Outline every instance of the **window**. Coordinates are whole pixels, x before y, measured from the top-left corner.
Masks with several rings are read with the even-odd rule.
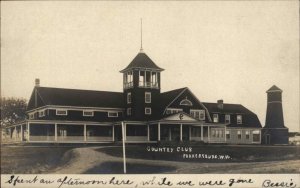
[[[58,110],[57,108],[56,113],[56,115],[66,116],[67,114],[67,110]]]
[[[238,139],[241,139],[241,131],[237,131],[237,133]]]
[[[213,121],[214,123],[218,123],[219,121],[219,119],[218,114],[213,114]]]
[[[242,124],[242,115],[237,115],[237,124]]]
[[[245,137],[248,141],[250,137],[249,132],[250,131],[245,131]]]
[[[151,108],[147,107],[145,109],[145,114],[150,115],[151,113]]]
[[[226,130],[226,139],[230,139],[230,131],[228,130]]]
[[[255,130],[252,132],[253,136],[253,142],[260,142],[260,131],[259,130]]]
[[[94,116],[94,112],[92,111],[88,111],[84,110],[83,112],[83,116]]]
[[[190,115],[196,119],[203,120],[205,120],[205,111],[203,110],[192,110],[191,108],[190,113]]]
[[[180,105],[191,106],[193,105],[191,101],[186,98],[187,99],[183,99],[180,103]]]
[[[108,117],[118,117],[118,112],[108,112]]]
[[[182,109],[172,108],[167,108],[166,113],[167,114],[173,114],[184,111]]]
[[[39,116],[40,117],[44,117],[45,115],[45,110],[42,110],[38,112]]]
[[[145,103],[151,103],[151,92],[145,92]]]
[[[127,108],[127,114],[129,117],[132,113],[131,108]]]
[[[225,116],[225,123],[230,123],[230,116],[231,115],[227,114]]]
[[[34,114],[36,113],[29,113],[29,119],[34,119]]]
[[[130,104],[132,100],[131,99],[131,93],[129,93],[131,92],[127,93],[127,104]]]

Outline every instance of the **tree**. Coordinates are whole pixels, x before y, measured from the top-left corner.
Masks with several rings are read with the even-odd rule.
[[[26,113],[27,103],[26,99],[20,98],[12,98],[14,97],[8,98],[3,98],[0,98],[0,104],[1,122],[1,127],[11,124],[19,122],[26,119]]]

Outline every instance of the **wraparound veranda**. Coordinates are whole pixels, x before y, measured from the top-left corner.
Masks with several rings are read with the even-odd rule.
[[[101,123],[97,122],[61,121],[53,121],[27,120],[23,122],[6,128],[5,129],[6,134],[3,134],[3,141],[9,143],[93,143],[110,143],[122,141],[122,122],[124,127],[124,140],[129,143],[155,143],[159,141],[199,141],[207,143],[219,143],[252,144],[261,144],[261,130],[258,128],[251,128],[247,129],[243,128],[227,127],[223,124],[211,124],[202,122],[172,121],[163,121],[143,122],[131,121]]]

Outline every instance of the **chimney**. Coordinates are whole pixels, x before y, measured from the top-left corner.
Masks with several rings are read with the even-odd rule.
[[[35,80],[35,87],[39,87],[40,85],[40,80],[41,79],[37,78]]]
[[[219,109],[223,109],[223,100],[221,99],[219,100],[217,100],[217,106]]]

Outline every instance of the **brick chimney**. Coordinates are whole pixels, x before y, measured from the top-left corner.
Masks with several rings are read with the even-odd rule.
[[[35,80],[35,87],[39,87],[40,85],[40,80],[41,79],[37,78]]]
[[[219,109],[223,109],[223,99],[219,99],[221,100],[217,100],[217,106]]]

